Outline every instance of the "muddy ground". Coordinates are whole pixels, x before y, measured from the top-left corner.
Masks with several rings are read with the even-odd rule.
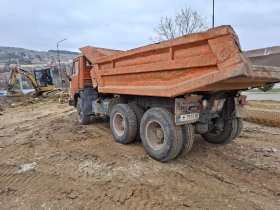
[[[10,108],[11,104],[6,105],[0,118],[0,209],[224,209],[280,209],[280,128],[271,127],[245,122],[245,127],[240,138],[227,145],[215,145],[205,142],[200,136],[196,136],[193,149],[187,156],[167,163],[159,163],[149,157],[140,143],[134,143],[127,145],[122,145],[115,142],[110,132],[108,119],[103,118],[93,119],[91,125],[83,126],[78,124],[75,110],[63,104],[51,100],[30,102],[20,105],[16,104]],[[269,152],[261,149],[267,149],[276,148]]]

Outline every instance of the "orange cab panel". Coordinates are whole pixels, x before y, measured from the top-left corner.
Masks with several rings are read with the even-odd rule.
[[[79,58],[76,58],[73,62],[72,73],[70,85],[70,88],[71,98],[74,98],[74,95],[75,91],[79,89]]]

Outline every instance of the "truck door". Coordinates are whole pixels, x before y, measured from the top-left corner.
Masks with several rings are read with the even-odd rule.
[[[73,61],[72,71],[71,80],[70,87],[71,97],[73,100],[74,96],[75,91],[79,89],[79,58],[78,58]]]

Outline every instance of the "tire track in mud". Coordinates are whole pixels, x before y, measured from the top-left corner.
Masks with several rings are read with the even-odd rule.
[[[89,156],[88,160],[93,161],[93,165],[98,167],[93,168],[92,173],[88,173],[88,171],[80,170],[76,170],[79,169],[71,166],[75,165],[79,166],[79,158],[85,159],[81,156],[75,156],[75,154],[70,156],[64,156],[60,154],[58,155],[52,155],[49,157],[45,156],[38,161],[37,162],[36,169],[31,171],[21,173],[17,173],[19,169],[19,166],[2,167],[1,172],[0,181],[6,184],[0,188],[4,188],[8,187],[15,190],[22,189],[23,186],[28,186],[28,188],[36,189],[35,192],[40,194],[42,192],[51,190],[50,186],[60,183],[64,180],[70,179],[72,183],[78,182],[76,183],[86,182],[85,186],[89,183],[93,184],[104,178],[105,175],[112,171],[112,167],[106,163],[102,163],[95,157]],[[94,199],[98,198],[97,201],[101,204],[105,201],[111,205],[121,206],[131,210],[130,205],[134,206],[134,200],[132,203],[128,200],[133,199],[140,202],[136,209],[152,209],[152,206],[155,202],[150,198],[145,189],[141,190],[134,183],[132,186],[122,172],[121,175],[126,180],[124,185],[120,185],[115,180],[114,182],[110,181],[110,175],[108,178],[108,184],[97,190],[95,189]],[[58,191],[60,190],[54,187],[53,191]],[[120,177],[120,174],[115,177]],[[140,187],[143,184],[139,183]],[[61,197],[61,194],[56,196]],[[45,170],[49,168],[52,170]],[[88,167],[90,166],[86,165],[84,166]],[[124,180],[120,180],[121,183]]]
[[[155,190],[151,189],[147,194],[147,185],[142,190],[143,184],[121,180],[108,181],[101,185],[99,179],[95,182],[91,179],[77,177],[79,178],[73,180],[73,177],[66,176],[66,174],[60,175],[56,173],[44,173],[34,170],[21,173],[18,173],[18,167],[15,166],[5,167],[5,171],[1,168],[0,184],[1,182],[0,189],[8,188],[17,191],[20,193],[27,193],[26,190],[30,189],[39,196],[44,196],[48,192],[52,191],[53,193],[52,197],[59,198],[69,197],[73,199],[86,196],[88,199],[92,199],[101,207],[105,206],[109,207],[116,206],[116,207],[120,206],[125,209],[152,209],[152,205],[161,204],[160,200],[165,199],[157,193],[158,201],[153,198],[157,196],[152,192]],[[89,185],[90,184],[92,189],[82,192],[81,188]],[[28,186],[28,189],[24,190],[24,186]],[[68,186],[71,181],[72,185]],[[5,175],[3,180],[3,174]]]
[[[150,209],[160,209],[165,198],[160,193],[156,193],[155,187],[151,186],[148,186],[144,184],[138,184],[140,185],[129,183],[118,183],[105,192],[105,196],[109,198],[114,204],[115,206],[119,206],[123,208],[124,209],[135,209],[139,210]]]
[[[111,134],[107,122],[102,121],[93,123],[92,127],[84,128],[74,125],[72,113],[71,110],[69,116],[63,116],[65,112],[48,114],[30,121],[23,121],[14,123],[12,127],[24,126],[18,131],[23,135],[33,137],[26,130],[35,123],[35,127],[39,129],[39,134],[31,139],[28,139],[24,142],[8,145],[1,151],[0,157],[3,157],[3,163],[0,167],[0,188],[7,188],[14,189],[21,194],[32,194],[37,196],[32,198],[33,206],[37,206],[42,196],[53,197],[58,200],[65,199],[72,199],[75,205],[75,201],[80,204],[80,197],[86,197],[98,206],[106,208],[114,206],[120,208],[127,209],[136,204],[132,200],[142,201],[142,203],[136,207],[139,209],[151,208],[154,203],[150,203],[151,198],[146,195],[146,189],[150,187],[148,184],[143,187],[143,183],[128,178],[123,171],[118,171],[113,174],[114,178],[112,176],[112,171],[114,164],[105,160],[101,161],[98,157],[91,154],[90,148],[96,145],[95,139],[99,139],[98,145],[101,143],[99,138],[109,141],[104,133]],[[32,161],[36,162],[35,168],[29,171],[19,173],[20,165]],[[69,139],[62,133],[58,129],[49,135],[49,126],[69,129]],[[88,168],[92,165],[84,165],[85,161],[91,161],[93,166],[92,170],[86,170],[82,167]],[[77,131],[71,131],[74,127],[86,131],[74,136]],[[4,162],[11,161],[16,165],[9,165]],[[107,180],[104,184],[100,184],[100,180]],[[59,141],[62,136],[65,140]],[[122,182],[126,182],[122,185],[117,185]],[[3,130],[13,129],[10,127]],[[50,137],[46,141],[46,136]],[[140,185],[143,189],[139,190]],[[19,138],[16,135],[14,139]],[[90,184],[91,188],[87,189]],[[52,191],[51,195],[47,194]]]
[[[138,187],[144,185],[141,182],[137,184],[134,180],[129,182],[129,177],[123,176],[123,172],[113,176],[117,177],[124,177],[119,182],[115,180],[113,182],[110,176],[106,176],[112,169],[112,167],[106,163],[99,162],[98,158],[93,164],[99,166],[94,168],[90,173],[85,173],[89,171],[78,170],[71,166],[78,165],[79,161],[75,157],[55,156],[52,157],[46,157],[42,159],[42,162],[38,161],[36,167],[35,171],[30,172],[26,172],[19,174],[15,172],[19,171],[17,166],[11,166],[9,171],[1,170],[3,172],[7,175],[5,180],[4,180],[8,187],[15,189],[19,189],[23,186],[28,186],[34,189],[35,185],[37,189],[36,192],[38,193],[42,191],[50,191],[48,186],[55,185],[55,181],[59,183],[66,179],[70,179],[73,183],[77,182],[79,183],[84,182],[92,184],[97,183],[101,180],[107,179],[108,183],[97,190],[95,189],[94,199],[97,199],[99,203],[103,203],[105,199],[112,205],[126,207],[126,209],[152,209],[153,205],[162,203],[159,201],[165,198],[158,193],[157,195],[158,199],[156,202],[153,198],[156,197],[151,189],[147,194],[147,188],[142,189]],[[135,202],[137,202],[137,208],[134,208]],[[47,168],[51,168],[53,170],[44,170]],[[95,159],[90,156],[89,160]],[[58,190],[56,187],[54,190]]]
[[[279,187],[279,173],[273,171],[269,171],[265,168],[258,166],[243,159],[239,159],[245,154],[229,154],[226,150],[222,150],[213,151],[208,151],[207,157],[203,159],[201,158],[190,158],[187,160],[189,167],[193,169],[196,172],[204,174],[208,177],[216,180],[225,186],[231,186],[235,188],[238,192],[247,191],[251,194],[251,199],[247,199],[253,207],[259,200],[263,201],[268,204],[271,199],[273,199],[277,202],[278,197],[277,195]],[[270,182],[274,182],[274,185],[262,185],[267,182],[269,176]],[[269,207],[272,209],[277,209],[273,204]],[[180,163],[185,161],[181,159]],[[258,208],[262,208],[259,205]]]

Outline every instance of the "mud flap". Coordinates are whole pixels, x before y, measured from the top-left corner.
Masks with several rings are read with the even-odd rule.
[[[225,121],[226,120],[234,119],[236,116],[235,100],[234,97],[236,95],[229,94],[226,99],[224,103],[224,105],[222,111],[222,117]]]
[[[73,99],[72,99],[68,101],[68,105],[70,106],[74,106],[75,104]]]
[[[82,109],[83,109],[85,114],[89,115],[93,114],[92,106],[92,102],[98,98],[98,92],[92,87],[86,87],[81,91],[80,92],[80,100],[82,100]]]

